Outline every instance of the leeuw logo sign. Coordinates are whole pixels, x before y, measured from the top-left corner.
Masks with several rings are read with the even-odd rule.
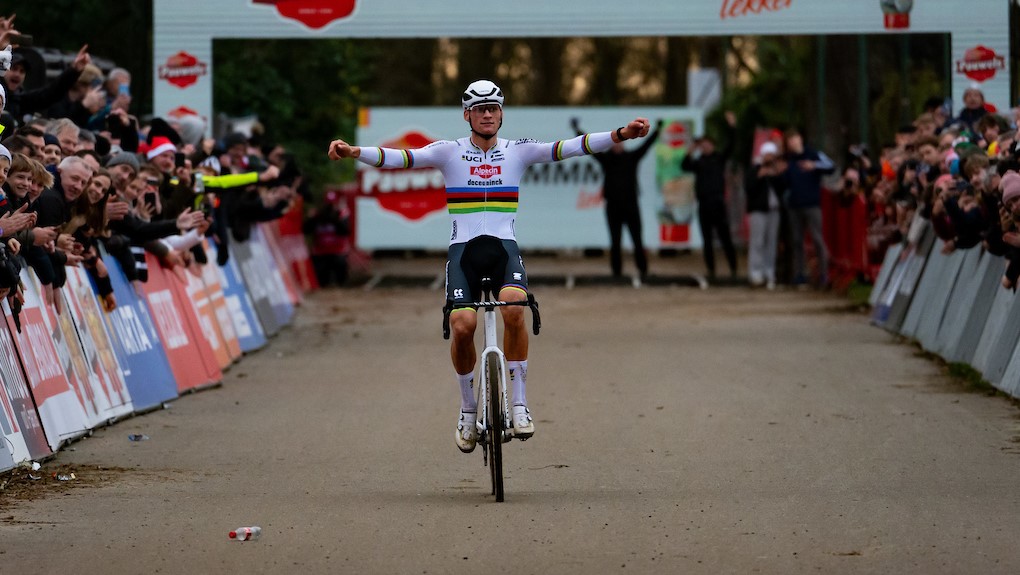
[[[208,67],[206,63],[202,62],[196,57],[186,52],[182,51],[169,57],[164,65],[160,66],[158,72],[160,79],[180,88],[186,88],[196,83],[199,77],[206,75]]]
[[[420,220],[428,214],[446,209],[445,181],[440,170],[432,168],[420,169],[365,169],[359,171],[360,185],[359,195],[375,197],[382,209],[399,214],[409,220]],[[436,141],[419,132],[411,131],[397,139],[384,143],[381,147],[404,149],[419,148]]]
[[[254,5],[274,5],[281,16],[298,21],[312,29],[319,29],[333,22],[350,16],[354,11],[356,4],[356,0],[251,0]]]
[[[979,45],[966,51],[963,58],[956,62],[957,73],[960,73],[977,82],[983,82],[992,79],[998,71],[1006,68],[1005,56],[997,54],[993,49]]]

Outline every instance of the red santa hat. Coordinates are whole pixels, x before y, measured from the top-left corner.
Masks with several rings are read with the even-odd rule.
[[[158,136],[154,138],[146,154],[147,159],[150,161],[157,156],[168,151],[177,152],[176,148],[169,138]]]

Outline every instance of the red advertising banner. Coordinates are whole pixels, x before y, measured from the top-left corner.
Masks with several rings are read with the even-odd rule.
[[[211,298],[200,275],[199,266],[191,266],[185,276],[188,281],[184,288],[184,297],[193,308],[200,325],[200,329],[213,352],[217,367],[222,370],[230,366],[232,361],[225,337],[215,314]]]
[[[215,264],[200,266],[202,276],[201,280],[205,288],[213,308],[216,321],[225,343],[230,359],[234,362],[242,356],[239,338],[232,319],[225,295],[218,268]],[[207,254],[210,246],[205,241]]]
[[[319,287],[311,261],[303,229],[305,207],[303,198],[298,195],[292,208],[281,218],[267,224],[276,228],[280,247],[290,267],[301,290],[306,293],[314,290]]]
[[[85,400],[76,377],[68,364],[70,355],[65,346],[58,350],[59,333],[54,333],[48,320],[50,312],[43,300],[41,288],[34,276],[27,269],[21,272],[25,301],[20,315],[21,331],[17,330],[9,309],[5,305],[5,314],[28,380],[50,448],[56,451],[63,442],[83,435],[90,427],[90,419],[85,410]]]
[[[157,258],[147,252],[148,281],[142,284],[151,314],[161,339],[177,383],[179,391],[183,392],[219,381],[221,376],[212,377],[207,369],[205,355],[212,357],[213,353],[207,341],[191,327],[199,324],[190,305],[181,305],[176,296],[173,282],[180,282],[171,278],[169,272],[163,269]]]
[[[30,459],[38,459],[51,453],[33,400],[11,334],[5,326],[0,326],[0,377],[2,381],[0,392],[0,440],[0,469]],[[9,451],[10,461],[3,454],[4,449]],[[4,313],[9,312],[4,299]]]
[[[199,351],[209,384],[219,383],[222,379],[222,372],[218,355],[212,344],[213,339],[217,339],[217,348],[223,348],[218,329],[212,322],[204,321],[197,311],[197,304],[190,296],[187,286],[176,273],[167,272],[167,282],[172,288],[177,308],[191,333]],[[195,279],[190,272],[186,272],[182,275],[189,280]],[[207,335],[206,326],[211,328]],[[222,355],[226,356],[225,348]]]

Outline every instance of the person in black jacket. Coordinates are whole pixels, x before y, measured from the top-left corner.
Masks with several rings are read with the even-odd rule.
[[[787,167],[786,174],[787,191],[785,201],[789,216],[790,242],[793,259],[793,285],[806,287],[808,282],[805,254],[805,231],[810,235],[818,260],[818,286],[824,289],[829,286],[828,267],[829,253],[823,237],[821,203],[822,177],[834,173],[836,164],[822,152],[807,147],[799,130],[790,127],[784,134]]]
[[[774,142],[768,141],[760,146],[756,161],[748,172],[746,188],[746,207],[749,217],[748,272],[751,286],[766,285],[769,290],[774,289],[776,278],[775,269],[781,213],[781,200],[785,187],[785,180],[783,176],[786,166],[779,154],[779,148]]]
[[[684,157],[681,166],[683,170],[693,173],[695,177],[695,192],[698,203],[699,224],[703,241],[703,254],[707,270],[711,279],[715,280],[715,263],[713,237],[718,236],[724,251],[732,277],[736,276],[737,265],[735,248],[732,241],[725,197],[725,165],[732,153],[736,123],[736,116],[731,112],[726,112],[726,119],[729,131],[726,146],[721,152],[716,149],[715,141],[710,137],[704,136],[696,140],[693,151]]]
[[[622,264],[621,243],[623,225],[627,226],[634,249],[635,264],[642,280],[646,279],[648,274],[647,258],[642,240],[642,228],[638,198],[639,193],[637,171],[640,161],[657,140],[663,122],[659,119],[654,130],[639,147],[629,151],[625,149],[622,143],[616,143],[609,151],[593,154],[592,158],[600,164],[604,176],[602,193],[604,201],[606,218],[611,238],[610,259],[611,270],[614,278],[622,278]],[[574,117],[570,122],[577,135],[583,135],[578,119]]]
[[[10,86],[6,106],[6,111],[19,121],[26,115],[45,110],[63,100],[67,94],[76,84],[86,65],[92,63],[86,45],[78,53],[71,65],[55,80],[37,89],[25,90],[22,82],[18,82],[16,86]],[[21,64],[26,74],[31,71],[24,67],[28,65],[26,60],[22,60]],[[32,73],[44,74],[46,70],[39,70]]]

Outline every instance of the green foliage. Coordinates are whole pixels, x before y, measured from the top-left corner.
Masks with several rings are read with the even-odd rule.
[[[853,306],[859,309],[866,309],[870,308],[870,303],[869,298],[874,287],[872,285],[855,279],[847,288],[846,296]]]
[[[292,152],[314,186],[319,187],[353,177],[354,170],[351,162],[332,163],[327,161],[325,154],[329,141],[338,137],[354,141],[358,110],[365,102],[361,88],[371,77],[372,46],[341,39],[312,40],[221,40],[214,43],[214,110],[229,116],[257,115],[266,130],[266,139],[282,144]]]
[[[932,95],[943,93],[943,83],[931,68],[911,67],[910,77],[905,80],[896,70],[883,73],[879,95],[873,99],[871,106],[872,134],[872,149],[878,149],[875,145],[893,141],[897,128],[903,124],[913,120],[916,115],[916,111],[922,109],[925,100]],[[904,97],[908,103],[909,119],[902,118],[903,101]]]
[[[758,66],[752,72],[752,80],[745,86],[731,86],[727,88],[721,105],[708,118],[708,133],[723,134],[723,110],[732,110],[737,114],[739,130],[736,151],[736,158],[750,157],[750,145],[753,139],[753,132],[756,127],[804,126],[808,118],[809,108],[805,105],[813,96],[814,45],[810,37],[761,37],[758,44]]]

